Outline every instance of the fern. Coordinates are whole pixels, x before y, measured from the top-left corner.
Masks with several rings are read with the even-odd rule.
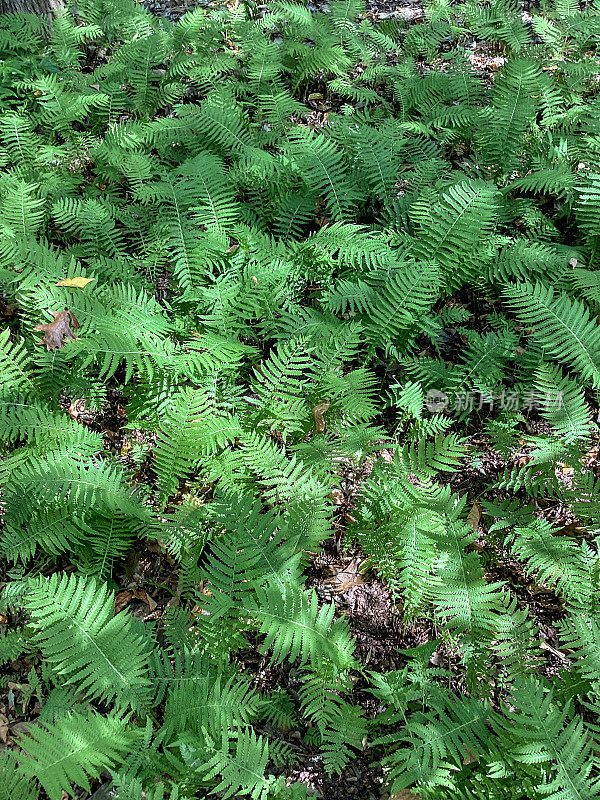
[[[300,174],[310,188],[324,194],[334,220],[345,220],[360,197],[356,186],[349,176],[345,175],[341,156],[331,140],[308,133],[298,132],[287,144],[288,155],[294,162]]]
[[[595,607],[596,584],[595,571],[596,557],[585,544],[579,546],[574,542],[564,538],[553,536],[551,528],[547,522],[539,521],[524,528],[517,528],[513,549],[528,565],[530,569],[535,571],[540,581],[546,582],[555,587],[573,601],[585,607]]]
[[[555,365],[544,365],[537,370],[534,376],[535,385],[540,394],[541,414],[550,422],[557,434],[564,437],[567,443],[578,439],[586,439],[590,431],[590,411],[586,404],[581,389],[571,380],[563,375],[560,369]]]
[[[600,341],[598,332],[590,317],[589,310],[579,301],[572,301],[566,294],[560,294],[556,298],[552,289],[539,284],[522,284],[504,289],[504,295],[509,306],[514,309],[519,319],[532,327],[532,335],[547,352],[549,356],[560,360],[578,371],[595,386],[600,385]]]
[[[552,799],[594,797],[598,790],[598,781],[591,776],[594,765],[591,742],[585,734],[584,724],[580,717],[573,715],[570,707],[562,708],[553,703],[553,692],[541,693],[530,680],[521,682],[514,691],[515,711],[509,711],[506,719],[493,718],[494,729],[500,734],[509,728],[514,739],[514,746],[508,749],[507,756],[523,767],[524,771],[538,772],[538,784],[536,788]],[[552,763],[550,774],[540,774],[534,765]]]
[[[90,778],[98,778],[102,769],[114,767],[124,758],[135,738],[135,732],[124,727],[125,718],[115,715],[103,716],[95,712],[74,711],[66,716],[59,718],[52,727],[40,724],[21,739],[20,744],[24,753],[18,758],[19,769],[24,776],[38,781],[52,800],[60,800],[64,790],[70,790],[73,783],[90,791]]]
[[[175,22],[158,19],[133,0],[83,0],[47,19],[9,13],[0,18],[0,429],[0,651],[9,731],[0,760],[0,800],[27,800],[106,791],[119,800],[191,800],[203,796],[306,799],[308,778],[325,794],[345,792],[347,770],[359,769],[365,794],[416,795],[431,800],[586,799],[599,794],[596,738],[599,712],[597,400],[600,370],[598,251],[600,148],[596,50],[600,35],[598,4],[559,0],[526,10],[511,0],[428,2],[417,21],[404,9],[384,20],[358,0],[335,0],[323,11],[301,2],[205,4]],[[357,578],[329,599],[327,574],[352,561]],[[52,324],[68,318],[74,338]],[[536,602],[538,586],[558,604]]]
[[[126,614],[114,616],[113,598],[104,586],[90,579],[74,576],[60,578],[56,573],[49,579],[38,579],[32,583],[27,603],[34,625],[33,640],[41,650],[58,678],[75,685],[82,694],[115,702],[121,707],[142,707],[146,701],[149,686],[146,645]]]
[[[295,589],[292,584],[282,593],[275,585],[258,591],[255,603],[249,610],[251,615],[256,621],[265,635],[263,650],[273,649],[273,661],[278,662],[285,658],[295,659],[299,656],[304,664],[308,661],[317,666],[323,658],[328,658],[340,669],[348,669],[353,663],[353,648],[346,623],[340,619],[333,621],[334,605],[324,606],[319,610],[314,593],[306,593]]]
[[[434,205],[424,200],[414,203],[410,212],[415,228],[416,240],[412,249],[416,256],[424,260],[432,260],[440,264],[445,278],[453,285],[457,284],[457,276],[473,276],[478,267],[477,259],[482,256],[483,246],[495,226],[496,216],[497,190],[492,185],[481,182],[464,181],[451,186]]]
[[[262,800],[266,797],[270,782],[264,775],[269,755],[268,744],[260,737],[251,732],[239,732],[236,736],[234,742],[228,742],[226,732],[222,731],[221,747],[203,767],[204,780],[210,780],[220,776],[215,787],[216,791],[222,792],[223,799],[233,797],[242,787],[253,800]]]

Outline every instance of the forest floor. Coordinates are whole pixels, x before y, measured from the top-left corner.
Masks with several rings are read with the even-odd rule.
[[[369,572],[361,573],[362,552],[344,541],[344,530],[352,515],[355,499],[373,464],[368,460],[360,473],[348,467],[340,472],[338,485],[333,488],[337,511],[336,534],[319,553],[312,556],[306,586],[313,587],[322,601],[334,602],[338,614],[347,617],[356,641],[357,653],[366,669],[385,671],[400,668],[407,662],[401,651],[439,638],[430,620],[419,620],[406,624],[389,588]],[[502,459],[478,430],[473,430],[471,439],[479,458],[452,477],[451,489],[467,495],[472,508],[470,519],[479,536],[474,546],[494,564],[487,576],[490,581],[502,581],[521,607],[527,606],[537,622],[543,659],[542,671],[551,676],[568,662],[560,652],[554,625],[564,613],[561,601],[554,592],[534,582],[507,553],[498,553],[489,542],[478,499],[481,492],[507,467],[523,463],[528,454],[521,449]],[[176,565],[157,543],[145,542],[122,563],[112,576],[118,587],[117,610],[127,607],[143,621],[159,621],[166,609],[178,606]],[[299,759],[287,772],[290,778],[306,782],[323,800],[389,800],[380,771],[372,766],[372,755],[359,756],[338,776],[328,777],[318,757],[303,744],[300,734],[291,730],[286,737]],[[0,747],[8,746],[38,713],[30,678],[31,658],[24,658],[11,666],[14,678],[0,694]],[[131,443],[123,429],[126,423],[125,398],[115,396],[100,415],[82,411],[80,422],[103,433],[107,449],[123,454]],[[242,666],[246,674],[252,674],[257,688],[265,692],[281,686],[293,692],[293,671],[288,663],[274,667],[256,650],[247,652]],[[371,20],[397,18],[416,23],[424,14],[420,0],[366,0],[366,14]],[[194,7],[215,5],[208,0],[146,0],[145,5],[152,13],[175,21]],[[455,691],[465,691],[458,655],[447,645],[441,645],[431,655],[431,663],[452,671]],[[501,64],[502,57],[489,50],[485,42],[473,43],[470,59],[475,71],[492,76]],[[566,529],[576,523],[558,500],[537,508],[538,515]],[[372,716],[376,711],[376,701],[357,684],[355,699]],[[90,793],[79,789],[78,800],[109,800],[105,785]],[[600,466],[597,441],[589,454],[589,466],[597,471]],[[8,577],[9,565],[0,562],[0,587]],[[328,3],[315,0],[314,10],[325,11]],[[532,418],[531,426],[544,424]],[[0,628],[7,621],[0,616]],[[493,687],[494,675],[488,677]],[[387,458],[383,450],[378,457]]]

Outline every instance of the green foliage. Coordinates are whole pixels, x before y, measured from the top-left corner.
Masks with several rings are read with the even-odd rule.
[[[25,606],[31,613],[33,629],[33,641],[43,653],[46,662],[60,681],[75,684],[81,694],[115,702],[120,707],[143,707],[149,687],[146,671],[147,654],[144,638],[131,624],[131,620],[122,614],[115,616],[113,598],[104,585],[75,576],[58,578],[57,573],[48,579],[39,578],[32,584]]]
[[[89,777],[97,778],[104,767],[111,768],[120,762],[130,749],[133,741],[133,732],[125,727],[125,719],[115,716],[104,716],[94,712],[74,711],[66,715],[56,717],[51,726],[40,724],[21,739],[22,754],[18,759],[20,773],[39,782],[52,800],[60,800],[64,788],[74,784],[90,790]]]
[[[1,684],[22,687],[29,728],[0,753],[0,800],[50,800],[108,783],[115,800],[194,800],[204,797],[298,800],[310,796],[304,784],[288,781],[297,754],[336,777],[356,758],[378,769],[390,794],[412,790],[424,800],[584,800],[599,796],[600,622],[598,617],[600,486],[598,475],[600,149],[597,47],[600,35],[599,3],[545,2],[525,12],[513,0],[428,2],[420,21],[371,20],[360,0],[333,1],[325,13],[300,2],[203,4],[174,23],[156,18],[132,0],[83,0],[45,23],[30,15],[0,18],[0,434]],[[430,642],[392,655],[401,669],[371,672],[360,616],[362,582],[389,593],[401,635],[427,632]],[[355,585],[326,600],[313,586],[322,548],[347,563],[350,544],[361,574]],[[150,622],[115,607],[116,589],[137,590],[153,568],[159,605]],[[540,597],[551,598],[553,639],[540,616]],[[26,662],[27,686],[13,679]],[[269,675],[283,686],[270,694]]]

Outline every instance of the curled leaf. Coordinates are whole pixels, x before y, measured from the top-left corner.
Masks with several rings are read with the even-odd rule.
[[[59,312],[48,311],[53,316],[54,321],[50,323],[36,325],[34,331],[44,331],[44,335],[38,344],[45,344],[47,349],[50,350],[61,348],[66,344],[65,340],[77,338],[73,330],[79,329],[79,323],[72,311],[68,310]]]
[[[315,423],[316,432],[321,433],[325,431],[326,424],[325,421],[324,414],[329,408],[331,404],[329,401],[321,401],[314,407],[312,412]]]

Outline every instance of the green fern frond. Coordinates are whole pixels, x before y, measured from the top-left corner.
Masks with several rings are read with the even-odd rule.
[[[92,578],[54,574],[51,578],[40,578],[32,581],[30,592],[24,604],[31,614],[34,627],[34,640],[58,678],[77,687],[78,691],[87,696],[115,702],[119,707],[144,708],[150,686],[147,671],[148,653],[146,641],[135,629],[130,616],[124,612],[114,616],[114,598],[105,585],[98,583]]]
[[[19,769],[27,778],[37,780],[52,800],[61,800],[64,791],[70,791],[73,784],[91,792],[90,778],[98,778],[103,770],[113,768],[123,760],[136,737],[135,731],[126,727],[126,718],[118,715],[101,715],[95,711],[72,711],[62,717],[51,727],[42,724],[32,727],[20,741],[23,754],[18,757]]]
[[[584,378],[590,380],[594,386],[600,386],[600,330],[591,320],[589,310],[579,301],[572,301],[564,292],[555,297],[553,289],[540,283],[532,284],[525,283],[505,288],[503,293],[507,303],[517,316],[531,331],[532,336],[546,351],[548,355],[561,361],[580,372]]]
[[[540,399],[540,412],[552,426],[558,435],[562,436],[567,443],[578,440],[584,440],[588,438],[591,428],[591,412],[585,401],[583,391],[574,381],[563,374],[561,369],[556,365],[544,364],[535,371],[534,378],[534,383]]]
[[[415,227],[416,239],[410,250],[417,258],[438,263],[442,269],[445,279],[453,286],[457,286],[459,281],[474,276],[480,267],[478,262],[482,257],[485,246],[496,224],[498,209],[498,192],[492,184],[480,181],[466,180],[451,186],[434,204],[429,200],[418,201],[411,206],[410,215]]]
[[[323,136],[319,136],[305,129],[299,129],[291,136],[286,144],[287,152],[310,189],[323,194],[334,220],[340,221],[348,219],[361,196],[355,184],[345,172],[341,155],[331,140]]]
[[[287,658],[292,661],[299,657],[303,663],[310,663],[316,666],[325,658],[331,661],[341,670],[350,668],[354,664],[353,653],[354,648],[345,619],[334,620],[335,608],[333,604],[319,608],[316,595],[297,589],[293,584],[286,587],[284,593],[275,585],[256,590],[256,599],[247,608],[248,614],[256,621],[265,638],[261,649],[264,653],[272,649],[272,659],[276,664]]]
[[[508,710],[504,718],[496,714],[491,719],[495,732],[502,738],[509,732],[512,742],[499,757],[500,765],[506,760],[515,762],[525,774],[529,773],[535,776],[536,789],[552,800],[580,800],[597,796],[600,785],[595,773],[594,744],[587,733],[582,718],[573,714],[570,705],[562,708],[554,700],[552,691],[543,692],[533,680],[529,678],[517,684],[512,693],[515,708]],[[538,765],[545,765],[541,771]]]

